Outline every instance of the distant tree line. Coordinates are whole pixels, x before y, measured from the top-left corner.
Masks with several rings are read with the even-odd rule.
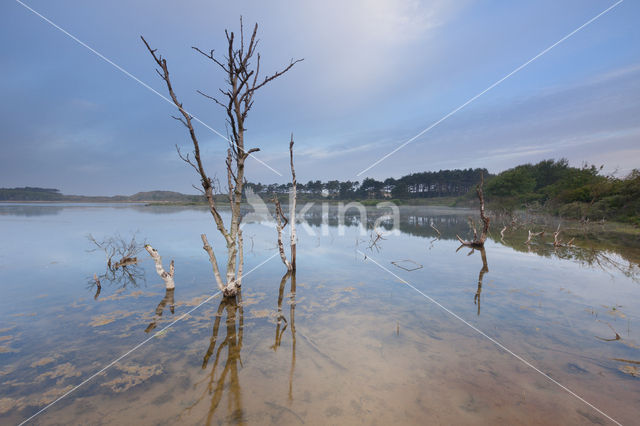
[[[22,187],[18,188],[0,188],[0,201],[61,201],[64,197],[58,189],[34,187]]]
[[[480,178],[481,173],[484,173],[485,179],[493,177],[486,169],[442,170],[436,172],[426,172],[410,174],[397,179],[393,178],[388,178],[382,181],[371,178],[366,178],[361,182],[332,180],[325,182],[318,180],[297,184],[299,194],[305,194],[310,197],[326,197],[332,199],[377,199],[394,198],[398,199],[444,197],[457,197],[465,194],[476,185]],[[256,193],[265,195],[274,194],[285,194],[289,192],[291,184],[275,184],[247,183],[246,187],[251,189]]]

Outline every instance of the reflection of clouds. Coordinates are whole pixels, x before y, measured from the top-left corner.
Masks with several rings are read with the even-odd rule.
[[[81,372],[76,369],[73,365],[67,362],[62,364],[57,365],[54,369],[41,374],[36,377],[35,381],[40,382],[44,381],[48,379],[56,379],[56,383],[59,385],[63,383],[67,379],[80,376]]]
[[[107,387],[116,393],[124,392],[146,381],[152,377],[163,374],[164,371],[162,366],[158,364],[147,366],[143,366],[132,364],[126,365],[117,365],[116,367],[121,373],[115,378],[102,384],[102,386]]]
[[[94,316],[90,319],[92,320],[88,323],[92,327],[98,327],[106,325],[111,323],[117,320],[123,319],[134,314],[134,312],[120,310],[105,314]]]

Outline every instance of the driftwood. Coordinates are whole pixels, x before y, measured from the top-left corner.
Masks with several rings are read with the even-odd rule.
[[[528,237],[526,241],[525,240],[525,244],[530,244],[530,243],[534,237],[543,236],[545,232],[544,230],[537,233],[534,233],[530,231],[532,230],[528,230]]]
[[[146,243],[145,248],[150,255],[153,259],[155,263],[156,271],[163,280],[165,284],[166,289],[175,289],[174,278],[174,274],[175,270],[174,266],[174,262],[175,261],[171,260],[169,269],[168,273],[163,267],[161,257],[155,249]]]
[[[561,232],[560,228],[560,224],[558,224],[557,230],[553,233],[554,239],[554,247],[571,246],[572,246],[574,239],[574,238],[565,243],[559,237],[560,232]]]
[[[456,236],[462,245],[467,246],[478,248],[483,247],[487,237],[490,222],[490,218],[485,215],[485,206],[483,192],[483,182],[484,184],[483,174],[481,174],[481,179],[480,183],[476,186],[476,190],[478,198],[480,202],[480,216],[483,223],[483,230],[479,238],[477,232],[475,225],[471,219],[471,222],[474,236],[472,241],[465,241],[457,235]]]
[[[378,245],[378,241],[385,240],[382,233],[378,232],[377,230],[373,230],[370,235],[370,243],[368,247],[371,251],[374,247],[378,253],[380,250],[380,246]]]

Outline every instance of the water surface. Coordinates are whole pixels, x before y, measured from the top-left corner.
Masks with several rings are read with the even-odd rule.
[[[98,205],[33,205],[0,205],[0,319],[0,423],[19,424],[65,393],[72,392],[30,421],[34,424],[424,424],[570,424],[610,424],[606,417],[549,379],[545,374],[624,425],[636,423],[640,412],[640,383],[638,247],[608,245],[594,237],[599,229],[590,229],[570,248],[554,248],[548,237],[525,246],[526,227],[489,240],[485,252],[460,247],[454,235],[468,236],[467,211],[426,207],[402,209],[399,234],[388,233],[372,247],[371,231],[354,216],[341,223],[330,212],[326,226],[321,226],[322,211],[311,211],[308,218],[316,236],[299,229],[298,272],[288,276],[277,254],[274,228],[258,223],[245,226],[245,272],[259,266],[245,277],[241,297],[234,303],[216,296],[212,271],[199,237],[205,231],[215,248],[224,246],[206,209],[193,208]],[[173,258],[176,266],[176,291],[167,292],[146,252],[138,253],[139,263],[126,274],[108,276],[103,253],[94,249],[86,234],[92,234],[97,240],[118,234],[126,239],[134,234],[159,250],[166,265]],[[75,387],[153,335],[149,341],[74,391]],[[92,275],[102,276],[102,289],[97,295]]]

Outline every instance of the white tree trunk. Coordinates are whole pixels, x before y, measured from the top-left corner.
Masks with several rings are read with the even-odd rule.
[[[161,257],[155,249],[146,243],[145,248],[150,255],[153,259],[155,263],[157,274],[162,278],[165,284],[166,289],[175,289],[174,276],[174,261],[172,260],[170,264],[169,273],[163,267]]]
[[[296,225],[296,213],[297,191],[297,185],[295,172],[293,158],[293,146],[294,144],[293,135],[292,133],[289,147],[290,153],[290,164],[292,176],[292,198],[290,204],[291,241],[290,245],[291,249],[291,267],[287,269],[295,271],[296,269],[296,248],[297,244]]]

